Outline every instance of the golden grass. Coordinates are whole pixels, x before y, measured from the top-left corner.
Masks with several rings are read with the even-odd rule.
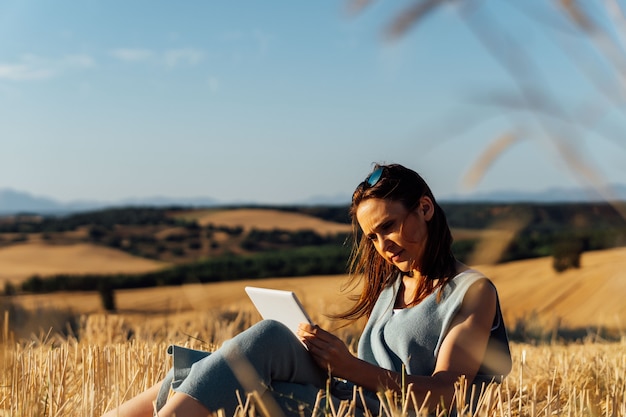
[[[0,416],[75,416],[98,415],[115,404],[142,391],[163,377],[170,363],[165,351],[170,342],[210,350],[259,319],[243,292],[243,286],[248,285],[295,289],[317,322],[329,329],[339,327],[320,312],[335,312],[346,306],[345,294],[341,294],[342,276],[312,277],[259,280],[122,291],[117,291],[117,302],[121,312],[115,315],[103,315],[96,293],[19,296],[11,298],[11,304],[27,311],[39,310],[37,321],[44,328],[31,327],[24,340],[16,341],[11,333],[7,317],[3,321],[3,335],[0,344],[0,411]],[[502,386],[493,388],[484,398],[486,408],[475,415],[484,416],[626,416],[626,337],[619,342],[602,343],[591,337],[577,343],[536,346],[513,343],[512,347],[514,362],[513,371]],[[536,319],[551,325],[551,317],[563,316],[559,323],[576,323],[587,326],[608,322],[603,318],[613,314],[623,318],[622,297],[624,280],[620,278],[625,266],[626,248],[584,253],[581,269],[559,274],[553,272],[549,258],[480,267],[498,286],[507,321],[528,315],[531,310],[539,313]],[[55,313],[63,318],[67,309],[83,315],[68,337],[47,332],[46,326],[53,326]],[[359,329],[353,325],[336,332],[354,348]],[[387,411],[384,416],[403,416],[401,412]],[[573,305],[583,313],[573,311]]]
[[[0,347],[0,416],[58,416],[73,417],[96,416],[151,386],[165,375],[170,365],[170,359],[165,352],[170,343],[211,350],[255,321],[257,317],[250,313],[215,310],[207,310],[204,314],[183,318],[171,315],[149,322],[132,322],[121,316],[96,314],[83,316],[76,337],[40,336],[29,341],[15,341],[8,329],[7,316],[2,320],[3,332]],[[489,394],[483,397],[483,408],[473,414],[479,416],[626,416],[626,340],[614,343],[594,343],[588,342],[566,345],[557,344],[538,346],[512,344],[513,370],[503,385],[491,387]],[[358,330],[350,326],[340,336],[346,340],[353,340]],[[384,416],[405,416],[400,410],[382,412]],[[409,401],[406,405],[409,410],[420,407]]]
[[[28,311],[38,310],[37,321],[44,328],[36,329],[31,322],[28,334],[22,331],[23,341],[17,341],[12,337],[7,317],[3,322],[4,331],[0,345],[0,411],[0,416],[75,416],[98,415],[115,404],[142,391],[163,377],[170,365],[165,349],[171,342],[210,350],[259,319],[242,290],[247,285],[294,289],[318,323],[330,330],[338,326],[324,317],[320,312],[335,312],[346,306],[345,294],[341,294],[342,276],[271,279],[121,291],[116,294],[120,315],[103,315],[96,293],[18,296],[10,299],[12,305]],[[484,399],[487,409],[474,415],[489,416],[539,416],[560,415],[583,416],[626,416],[626,342],[601,343],[590,337],[579,343],[536,346],[513,344],[514,370],[503,385],[493,389]],[[581,269],[555,274],[549,258],[480,267],[498,286],[507,321],[526,316],[532,311],[538,312],[536,319],[550,325],[552,318],[562,315],[561,323],[576,323],[587,326],[608,322],[604,318],[615,314],[623,320],[622,296],[624,281],[621,277],[626,263],[626,247],[607,251],[584,253]],[[55,313],[65,318],[65,309],[82,315],[71,336],[48,335],[46,326],[53,326]],[[359,328],[354,324],[337,332],[354,350]],[[385,416],[402,416],[401,412],[388,411]]]
[[[316,321],[329,330],[338,326],[323,316],[321,312],[337,312],[348,304],[340,289],[345,276],[325,276],[244,281],[162,288],[115,291],[119,314],[105,316],[96,293],[61,293],[46,295],[24,295],[0,298],[0,314],[6,309],[17,316],[2,318],[2,335],[0,341],[0,416],[97,416],[114,405],[142,391],[163,377],[170,363],[165,351],[170,342],[211,350],[260,318],[242,291],[245,285],[294,289]],[[626,416],[626,340],[604,344],[591,336],[578,343],[535,346],[513,343],[514,369],[502,386],[494,388],[483,398],[485,407],[475,416]],[[532,319],[545,328],[607,326],[623,331],[626,320],[626,306],[621,302],[626,289],[626,247],[609,250],[583,253],[582,268],[558,274],[552,269],[551,258],[533,259],[498,265],[478,265],[498,286],[504,314],[509,327],[517,320]],[[137,266],[136,259],[117,251],[86,245],[50,248],[38,242],[0,250],[0,260],[5,272],[25,268],[30,275],[38,265],[44,265],[57,273],[67,273],[69,268],[85,268],[79,272],[103,272]],[[233,218],[231,226],[287,228],[286,217],[270,214],[260,223],[259,211],[238,213],[250,224]],[[354,349],[359,329],[354,324],[337,332]],[[212,218],[229,212],[196,214],[204,222],[225,225],[229,217]],[[71,314],[81,317],[71,330],[65,329],[65,321]],[[402,412],[389,409],[383,415],[404,416]],[[158,264],[147,260],[141,267],[156,268]],[[303,229],[302,219],[294,219],[293,227]],[[407,408],[420,408],[408,402]],[[30,314],[27,320],[18,315]]]

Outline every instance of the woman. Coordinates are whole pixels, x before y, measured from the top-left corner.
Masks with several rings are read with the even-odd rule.
[[[451,251],[452,237],[444,214],[424,180],[415,172],[400,165],[378,165],[354,192],[350,209],[355,240],[350,269],[352,281],[362,280],[362,292],[351,309],[338,317],[355,320],[365,316],[368,320],[359,341],[358,357],[353,356],[343,341],[317,326],[300,324],[299,341],[281,324],[271,321],[262,321],[227,342],[214,353],[210,354],[173,347],[174,368],[163,381],[105,416],[152,416],[153,402],[160,391],[157,407],[159,416],[202,416],[224,407],[227,416],[233,415],[238,403],[236,393],[256,392],[263,396],[268,407],[275,407],[270,415],[310,415],[319,392],[330,382],[331,401],[352,398],[354,384],[366,390],[362,400],[369,407],[378,407],[376,393],[388,389],[399,392],[408,387],[420,404],[427,397],[430,409],[442,404],[448,407],[452,404],[456,384],[462,376],[480,391],[482,385],[493,381],[498,382],[510,371],[511,361],[506,332],[495,287],[485,276],[457,261]],[[170,385],[176,392],[165,402]]]

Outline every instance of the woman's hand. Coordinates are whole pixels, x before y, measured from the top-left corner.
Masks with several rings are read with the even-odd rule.
[[[309,351],[313,358],[319,366],[327,370],[334,376],[345,378],[350,374],[351,365],[356,359],[342,340],[317,326],[314,326],[307,323],[300,323],[298,330],[298,335]]]

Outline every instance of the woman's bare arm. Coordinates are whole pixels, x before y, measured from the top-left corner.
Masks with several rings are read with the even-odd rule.
[[[487,280],[480,280],[471,286],[465,296],[460,309],[454,318],[449,331],[443,342],[438,355],[434,373],[430,376],[405,376],[405,384],[412,384],[412,389],[419,402],[430,392],[431,404],[437,404],[442,400],[449,405],[453,397],[455,383],[463,374],[469,382],[473,380],[481,365],[485,352],[496,309],[496,290]],[[300,336],[319,365],[330,370],[333,376],[346,379],[371,391],[378,391],[382,389],[402,389],[402,375],[363,361],[352,355],[341,340],[322,329],[304,324],[300,328]]]

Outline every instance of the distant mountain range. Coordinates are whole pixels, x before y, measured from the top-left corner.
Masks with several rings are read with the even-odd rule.
[[[6,215],[24,213],[48,215],[58,215],[116,207],[140,206],[153,207],[169,207],[173,206],[192,207],[211,207],[231,205],[252,205],[254,202],[226,202],[208,197],[188,198],[156,197],[127,199],[106,202],[82,200],[67,202],[61,202],[52,198],[32,195],[26,192],[9,189],[0,189],[0,215]],[[596,191],[591,190],[568,188],[553,188],[537,192],[500,191],[475,193],[464,195],[451,195],[437,196],[441,202],[520,202],[543,203],[604,201],[604,197]],[[294,201],[292,205],[340,205],[349,204],[350,196],[337,195],[333,196],[317,196],[301,201]],[[611,194],[615,200],[626,201],[626,184],[611,186]]]
[[[486,192],[478,192],[467,195],[451,195],[439,197],[438,200],[452,202],[476,202],[480,201],[489,202],[520,202],[543,203],[576,202],[595,202],[606,201],[608,195],[612,201],[626,201],[626,184],[614,184],[604,190],[610,190],[610,192],[602,194],[597,190],[590,188],[566,188],[556,187],[534,192],[509,191],[505,190]]]
[[[36,196],[29,193],[10,189],[0,189],[0,214],[32,213],[33,214],[64,214],[108,208],[117,207],[139,206],[160,207],[173,206],[196,207],[208,207],[222,205],[218,200],[211,198],[179,198],[159,197],[124,199],[110,202],[85,200],[66,202],[61,202],[52,198],[46,197]]]

